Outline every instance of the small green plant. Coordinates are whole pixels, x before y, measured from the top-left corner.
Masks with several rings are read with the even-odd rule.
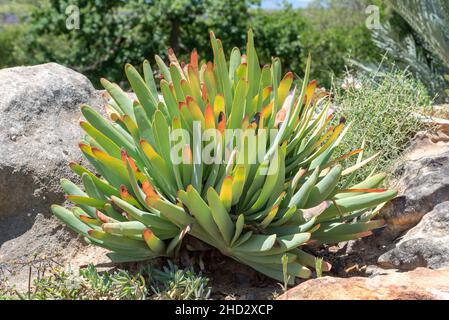
[[[322,270],[323,264],[323,260],[324,259],[316,257],[318,258],[315,258],[315,267],[317,279],[318,278],[322,277]]]
[[[47,275],[35,278],[28,292],[22,292],[9,285],[7,277],[0,281],[0,300],[105,300],[113,300],[176,299],[180,300],[199,299],[209,299],[212,287],[208,287],[209,279],[201,275],[196,274],[192,268],[180,270],[169,261],[168,266],[160,270],[151,266],[142,267],[139,271],[134,273],[124,270],[118,270],[106,272],[100,272],[91,264],[76,272],[69,268],[64,270],[59,267],[55,267],[47,270]]]
[[[208,287],[209,279],[201,275],[196,274],[192,268],[181,270],[169,260],[168,265],[161,270],[151,268],[149,271],[149,276],[152,280],[151,284],[151,288],[154,293],[153,299],[172,300],[200,300],[209,299],[211,292],[211,287]]]
[[[288,288],[288,284],[290,279],[290,277],[288,273],[288,257],[285,253],[282,257],[282,268],[284,280],[282,288],[284,292],[286,292]]]
[[[367,158],[379,153],[379,157],[358,171],[354,181],[359,182],[377,168],[390,169],[392,165],[400,156],[415,133],[424,128],[424,124],[416,117],[417,113],[426,114],[430,108],[430,99],[424,86],[407,71],[402,71],[392,68],[390,72],[379,74],[365,74],[358,77],[353,83],[357,82],[357,84],[347,86],[345,90],[336,88],[334,101],[338,114],[353,123],[352,130],[348,132],[346,138],[339,147],[340,154],[345,154],[363,143]],[[354,160],[349,159],[348,165],[354,164]]]
[[[51,299],[76,300],[74,299],[85,300],[141,300],[147,298],[147,290],[144,278],[140,274],[132,275],[126,271],[121,270],[111,273],[104,272],[100,274],[93,265],[89,265],[86,269],[80,269],[78,274],[71,269],[62,271],[58,269],[54,270],[51,275],[37,279],[34,283],[34,288],[31,296],[19,294],[19,298],[26,299],[47,300]]]
[[[102,83],[111,98],[106,106],[110,122],[90,106],[82,106],[81,110],[86,120],[80,123],[87,136],[80,144],[80,150],[102,177],[75,163],[70,164],[71,169],[81,177],[84,189],[63,178],[62,185],[69,201],[77,206],[68,209],[57,205],[51,206],[55,216],[84,237],[87,242],[111,250],[108,256],[116,262],[149,260],[158,257],[176,257],[186,235],[196,238],[216,248],[223,254],[279,281],[284,281],[282,258],[286,253],[289,284],[293,284],[296,277],[309,278],[315,265],[314,257],[300,248],[309,243],[336,243],[370,235],[372,230],[385,224],[380,220],[371,220],[375,213],[371,209],[395,197],[397,191],[378,188],[386,175],[377,174],[354,186],[349,184],[342,188],[337,185],[342,177],[350,177],[373,158],[362,159],[363,149],[358,149],[333,159],[333,153],[351,127],[342,120],[334,126],[330,125],[333,116],[329,112],[330,100],[315,96],[316,81],[309,81],[311,62],[309,57],[301,88],[292,87],[294,79],[292,71],[282,76],[280,59],[274,57],[272,64],[261,67],[255,50],[253,32],[249,30],[245,55],[235,47],[227,60],[220,40],[210,33],[214,62],[201,62],[195,49],[189,63],[179,62],[173,50],[169,50],[169,65],[156,55],[160,76],[160,99],[150,62],[143,63],[143,78],[131,64],[124,68],[137,99],[133,100],[115,84],[103,79]],[[355,154],[359,155],[357,164],[343,169],[341,161]],[[331,265],[324,263],[322,271],[328,271]]]

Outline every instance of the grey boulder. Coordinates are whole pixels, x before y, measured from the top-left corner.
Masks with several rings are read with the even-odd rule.
[[[76,179],[68,166],[69,161],[81,161],[81,156],[77,144],[82,136],[78,123],[81,117],[79,106],[84,103],[98,107],[101,103],[101,96],[86,77],[70,69],[54,63],[28,67],[18,67],[0,70],[0,145],[1,149],[0,166],[0,263],[48,251],[64,248],[71,239],[68,232],[61,227],[51,216],[49,208],[52,203],[62,203],[65,199],[58,183],[62,177]]]
[[[408,231],[400,241],[396,244],[395,248],[381,255],[378,260],[378,264],[383,267],[392,268],[396,268],[402,270],[410,270],[419,267],[426,267],[434,269],[449,267],[449,200],[434,207],[432,211],[426,214],[416,226]]]
[[[399,190],[399,196],[388,203],[381,212],[381,216],[386,222],[386,227],[375,232],[374,236],[348,242],[346,253],[355,257],[358,263],[369,264],[378,264],[383,267],[408,270],[420,267],[438,268],[449,264],[448,246],[441,241],[447,241],[441,235],[435,236],[443,226],[449,232],[449,221],[443,214],[449,200],[449,143],[439,135],[424,133],[418,133],[394,173],[395,179],[389,186]],[[416,232],[424,226],[426,226],[425,232]]]
[[[386,232],[393,239],[416,225],[426,213],[431,212],[436,205],[449,200],[449,143],[442,141],[432,141],[432,137],[426,134],[418,134],[406,155],[404,162],[398,166],[395,172],[395,176],[399,177],[394,187],[400,189],[400,195],[396,198],[387,204],[381,214],[388,224]]]

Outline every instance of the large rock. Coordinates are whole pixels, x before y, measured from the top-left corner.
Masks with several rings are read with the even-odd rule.
[[[449,269],[433,270],[423,268],[419,268],[409,272],[389,272],[369,278],[360,277],[342,278],[325,277],[306,281],[299,285],[289,290],[278,298],[280,300],[413,300],[417,299],[428,300],[445,300],[449,299]]]
[[[439,229],[442,225],[447,231],[449,220],[444,217],[443,212],[447,205],[441,207],[438,205],[449,200],[449,144],[443,132],[440,130],[433,133],[418,133],[395,171],[395,181],[389,186],[399,189],[400,195],[388,203],[381,212],[381,216],[386,220],[386,228],[376,231],[374,236],[348,242],[346,249],[348,259],[360,265],[379,264],[384,267],[392,267],[406,270],[426,266],[433,268],[449,265],[448,246],[440,245],[440,241],[444,240],[441,235],[433,239],[435,232],[440,234]],[[417,225],[424,218],[423,223],[416,230],[420,230],[426,225],[426,232],[412,232],[401,241],[401,237],[409,230]]]
[[[449,201],[436,205],[433,210],[425,215],[418,225],[408,231],[402,239],[397,243],[395,248],[385,253],[379,257],[378,263],[384,267],[397,268],[403,270],[410,270],[419,267],[428,267],[433,269],[449,267]]]
[[[435,136],[424,134],[418,134],[405,156],[405,160],[396,170],[395,175],[399,177],[395,186],[400,190],[400,195],[389,203],[382,212],[382,216],[387,222],[388,226],[386,232],[390,234],[392,239],[400,235],[405,231],[416,225],[426,213],[431,212],[436,205],[449,200],[449,142],[436,139]]]
[[[66,246],[72,239],[68,231],[51,217],[49,206],[53,203],[62,203],[64,199],[59,183],[60,177],[75,178],[68,166],[69,160],[81,161],[81,155],[76,144],[82,136],[78,123],[81,116],[79,110],[80,104],[85,103],[98,107],[101,102],[101,96],[86,77],[70,69],[53,63],[29,67],[19,67],[0,70],[0,144],[1,148],[0,167],[0,263],[22,259],[40,253],[52,254],[58,251],[69,252],[73,246]]]

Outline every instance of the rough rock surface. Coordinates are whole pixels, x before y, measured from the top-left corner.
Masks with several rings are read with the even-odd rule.
[[[50,216],[49,206],[54,203],[62,203],[64,199],[58,183],[61,177],[75,178],[67,165],[70,160],[81,161],[81,155],[76,144],[82,135],[78,122],[81,116],[79,109],[80,104],[85,103],[99,107],[102,98],[86,77],[70,69],[53,63],[30,67],[19,67],[0,70],[0,144],[1,148],[0,167],[0,263],[27,258],[36,254],[51,253],[63,249],[66,254],[77,246],[67,246],[73,239],[69,232]]]
[[[382,213],[388,224],[388,230],[392,235],[396,236],[416,225],[426,213],[431,211],[438,204],[449,200],[449,143],[442,141],[435,141],[433,137],[426,134],[421,134],[416,137],[412,145],[406,155],[405,160],[396,170],[395,175],[400,176],[396,186],[400,191],[400,195],[388,204]]]
[[[449,200],[435,206],[433,210],[425,215],[418,225],[408,231],[402,239],[397,243],[395,248],[385,253],[379,257],[378,263],[384,267],[397,268],[403,270],[413,269],[417,267],[426,267],[434,269],[449,267]]]
[[[418,133],[410,147],[406,152],[403,160],[398,166],[392,186],[399,189],[400,195],[389,203],[381,212],[382,217],[387,221],[386,228],[376,231],[373,236],[349,242],[346,247],[346,254],[345,259],[360,265],[379,265],[384,267],[408,270],[418,267],[427,266],[431,268],[438,268],[442,266],[449,266],[448,246],[440,246],[440,241],[444,241],[443,234],[440,230],[449,230],[449,219],[445,218],[443,212],[446,205],[441,208],[440,204],[449,201],[449,145],[441,130],[431,133]],[[414,227],[419,223],[415,230],[421,230],[408,233],[403,240],[402,238],[410,228]],[[422,231],[425,225],[426,232]]]
[[[299,285],[289,290],[278,298],[278,300],[413,300],[417,299],[422,300],[445,300],[449,299],[449,269],[434,270],[423,268],[419,268],[415,270],[407,272],[396,272],[392,271],[369,278],[360,277],[344,278],[323,277],[306,281]]]

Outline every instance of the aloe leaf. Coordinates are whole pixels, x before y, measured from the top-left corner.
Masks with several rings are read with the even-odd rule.
[[[209,188],[207,192],[207,197],[209,205],[211,210],[212,216],[220,231],[224,239],[228,245],[230,245],[232,237],[234,233],[234,224],[231,219],[226,209],[220,199],[219,196],[213,188]]]
[[[150,91],[152,97],[157,98],[158,98],[157,86],[156,85],[154,78],[153,69],[152,71],[151,65],[148,60],[144,60],[143,65],[143,67],[144,79],[147,86]]]
[[[320,170],[317,167],[300,188],[293,196],[289,204],[289,206],[294,205],[296,205],[296,207],[300,208],[304,207],[313,188],[316,184]]]
[[[276,236],[275,234],[269,235],[259,235],[255,234],[257,235],[252,235],[249,239],[249,240],[238,246],[234,246],[234,250],[242,252],[248,252],[257,253],[255,252],[261,253],[270,250],[274,245],[276,241]]]
[[[240,128],[243,118],[245,114],[245,101],[246,93],[248,89],[248,83],[246,79],[240,79],[237,85],[236,92],[234,96],[234,100],[233,100],[231,109],[232,111],[230,114],[228,129],[233,129]]]
[[[216,70],[218,76],[217,80],[221,88],[220,92],[224,94],[224,96],[226,103],[226,107],[230,109],[232,102],[232,97],[231,86],[228,74],[228,70],[226,62],[224,55],[223,49],[219,41],[215,37],[214,33],[211,30],[210,35],[214,58],[215,63],[216,61],[217,71]],[[227,109],[227,114],[229,114],[229,109]]]
[[[144,242],[144,241],[137,240],[115,235],[109,234],[105,232],[96,230],[91,230],[88,232],[89,238],[95,241],[95,243],[111,250],[120,252],[128,252],[127,254],[131,256],[151,255],[156,256],[156,254],[150,250]]]
[[[164,242],[155,235],[151,230],[151,229],[146,228],[143,232],[143,236],[145,241],[150,249],[155,252],[162,255],[164,254],[166,250],[166,246]]]
[[[130,155],[134,158],[138,158],[133,144],[121,134],[110,124],[97,112],[92,108],[86,105],[82,105],[81,110],[83,115],[89,123],[99,131],[111,140],[118,146],[124,147]]]
[[[72,212],[61,206],[57,205],[52,205],[51,208],[53,214],[60,220],[64,223],[71,229],[76,232],[82,235],[87,236],[88,234],[88,230],[91,229],[77,218],[76,218]]]
[[[369,189],[376,188],[384,181],[386,177],[386,173],[381,173],[374,175],[367,178],[363,181],[362,182],[352,186],[349,189],[355,190],[360,189]],[[335,194],[335,199],[340,199],[349,197],[361,194],[363,194],[363,192],[357,193],[359,192],[344,192],[338,191],[336,195]]]
[[[130,84],[140,103],[144,108],[149,118],[151,118],[156,109],[158,102],[157,96],[154,98],[149,89],[139,73],[132,65],[128,64],[125,67],[125,72]]]
[[[119,191],[103,180],[94,175],[94,174],[86,169],[80,165],[76,163],[73,162],[68,165],[70,166],[71,170],[81,177],[82,177],[83,174],[88,174],[96,186],[98,190],[99,190],[104,194],[109,196],[112,195],[119,196]]]
[[[112,234],[125,236],[132,237],[142,238],[142,234],[145,228],[145,225],[138,221],[128,221],[124,222],[108,223],[103,223],[102,226],[102,230],[108,233]]]
[[[313,187],[310,193],[306,203],[305,208],[309,208],[314,207],[328,198],[332,194],[338,183],[342,173],[343,169],[341,165],[337,165],[332,168],[326,176]]]
[[[241,61],[241,57],[240,50],[236,47],[234,47],[232,51],[231,50],[229,69],[229,78],[232,84],[234,82],[234,78],[237,67],[240,65]]]
[[[88,196],[85,192],[84,192],[76,185],[70,181],[66,179],[61,179],[61,186],[65,193],[69,196],[89,197]],[[91,217],[95,217],[95,208],[92,207],[84,204],[80,204],[80,207]]]
[[[111,96],[112,98],[116,103],[122,113],[123,114],[127,114],[134,117],[133,108],[132,109],[133,103],[132,101],[129,97],[117,84],[113,84],[109,82],[109,81],[105,79],[101,79],[101,83],[102,85]]]
[[[195,218],[204,230],[209,233],[209,235],[215,239],[221,239],[222,237],[218,227],[213,218],[212,213],[210,209],[204,201],[196,190],[190,185],[187,189],[187,193],[188,200],[186,204],[185,202],[186,198],[181,199],[189,209],[191,213]]]
[[[82,181],[85,188],[86,192],[90,197],[98,199],[105,200],[106,198],[104,194],[99,190],[97,188],[91,176],[86,173],[82,174]]]
[[[70,201],[76,204],[80,205],[93,207],[102,209],[101,208],[107,203],[106,201],[88,197],[73,195],[68,195],[66,198]]]
[[[327,220],[326,219],[338,217],[339,215],[358,210],[371,207],[374,207],[393,198],[397,195],[397,190],[390,190],[385,192],[375,193],[370,193],[339,199],[321,214],[318,218],[318,222]]]
[[[177,228],[173,224],[157,214],[143,211],[133,206],[127,202],[121,199],[116,197],[112,197],[112,201],[134,219],[140,222],[146,226],[155,230],[163,230],[172,235],[176,234]]]

